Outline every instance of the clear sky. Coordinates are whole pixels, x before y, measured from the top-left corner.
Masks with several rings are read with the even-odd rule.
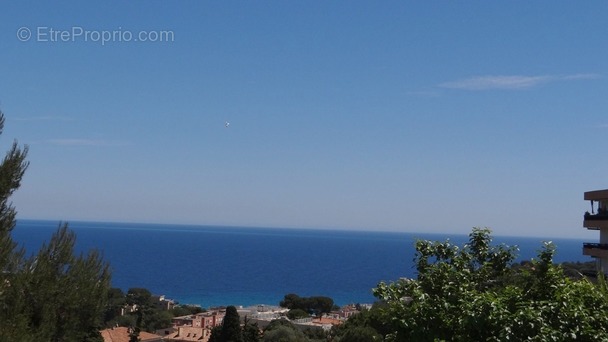
[[[582,227],[582,214],[591,207],[583,199],[583,191],[608,188],[608,3],[601,1],[578,2],[532,1],[418,1],[164,1],[45,2],[9,1],[0,4],[0,107],[8,119],[0,146],[5,151],[14,138],[30,146],[30,166],[20,190],[12,197],[21,218],[227,225],[468,233],[473,226],[490,226],[496,235],[599,238]]]

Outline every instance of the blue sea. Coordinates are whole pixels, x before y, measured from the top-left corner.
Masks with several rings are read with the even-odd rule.
[[[112,285],[126,290],[131,287],[143,287],[184,304],[196,304],[206,307],[225,305],[250,305],[263,304],[278,305],[285,294],[295,293],[301,296],[323,295],[331,297],[339,305],[351,303],[373,303],[375,299],[370,290],[381,281],[392,281],[402,277],[415,277],[412,261],[414,256],[414,243],[416,239],[449,240],[460,245],[469,239],[466,235],[445,235],[422,233],[370,232],[357,231],[175,225],[120,223],[70,222],[69,226],[77,235],[76,252],[85,252],[93,248],[101,251],[112,270]],[[59,225],[57,221],[19,220],[12,237],[25,247],[28,253],[35,253],[44,242],[48,241]],[[582,255],[582,240],[570,239],[552,239],[557,247],[555,262],[593,260]],[[541,238],[494,237],[494,242],[519,246],[519,260],[534,258],[542,243]]]

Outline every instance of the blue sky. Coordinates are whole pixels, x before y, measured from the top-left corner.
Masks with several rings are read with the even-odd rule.
[[[20,218],[142,222],[468,233],[473,226],[490,226],[496,235],[597,238],[597,234],[582,229],[582,214],[590,205],[582,200],[584,191],[608,188],[608,161],[603,157],[608,129],[608,5],[604,2],[523,2],[281,1],[173,2],[143,1],[88,3],[67,1],[38,3],[16,1],[0,4],[0,107],[8,119],[0,143],[6,151],[13,138],[30,147],[30,166],[20,190],[12,197]],[[141,32],[148,38],[167,34],[166,41],[139,41]],[[114,36],[102,42],[105,32]]]

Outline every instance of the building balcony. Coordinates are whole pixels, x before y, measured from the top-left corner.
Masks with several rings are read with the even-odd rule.
[[[584,220],[583,225],[585,228],[598,230],[603,228],[607,228],[608,230],[608,213],[595,214],[591,214],[587,212],[586,212],[584,216]]]
[[[592,243],[584,243],[583,246],[583,255],[585,255],[598,258],[608,258],[608,244]]]

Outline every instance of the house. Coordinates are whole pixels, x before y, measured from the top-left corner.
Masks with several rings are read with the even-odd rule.
[[[333,318],[325,316],[325,317],[312,318],[312,325],[320,327],[325,331],[329,331],[334,326],[340,325],[344,323],[344,320],[338,319]]]
[[[175,306],[175,301],[170,299],[166,299],[164,295],[159,295],[157,296],[153,296],[152,299],[153,302],[156,306],[159,309],[167,311],[173,309]]]
[[[175,328],[178,329],[174,333],[164,337],[165,342],[166,341],[208,341],[210,334],[210,330],[200,327],[196,327],[183,326]]]
[[[209,329],[222,324],[225,314],[225,310],[215,310],[213,311],[198,313],[199,314],[176,317],[172,319],[172,323],[174,327],[187,326],[194,327],[198,327],[202,328]]]
[[[164,339],[168,341],[206,341],[210,335],[211,329],[222,324],[225,314],[225,310],[215,310],[191,315],[182,316],[173,318],[172,321],[173,327],[171,333],[165,335]]]
[[[333,311],[329,313],[328,317],[336,319],[341,319],[345,320],[354,315],[358,313],[359,313],[359,311],[355,305],[348,305],[344,306],[338,310]]]
[[[129,328],[125,327],[116,327],[112,328],[106,329],[100,332],[104,342],[129,342],[130,339],[129,334],[130,333]],[[141,342],[158,342],[163,341],[162,336],[143,331],[139,333],[139,338]]]
[[[584,193],[584,200],[590,201],[591,207],[591,212],[587,211],[584,216],[583,225],[586,228],[590,230],[599,230],[599,243],[583,243],[583,255],[587,255],[596,259],[597,266],[598,270],[604,273],[608,273],[608,189],[604,190],[589,191]]]

